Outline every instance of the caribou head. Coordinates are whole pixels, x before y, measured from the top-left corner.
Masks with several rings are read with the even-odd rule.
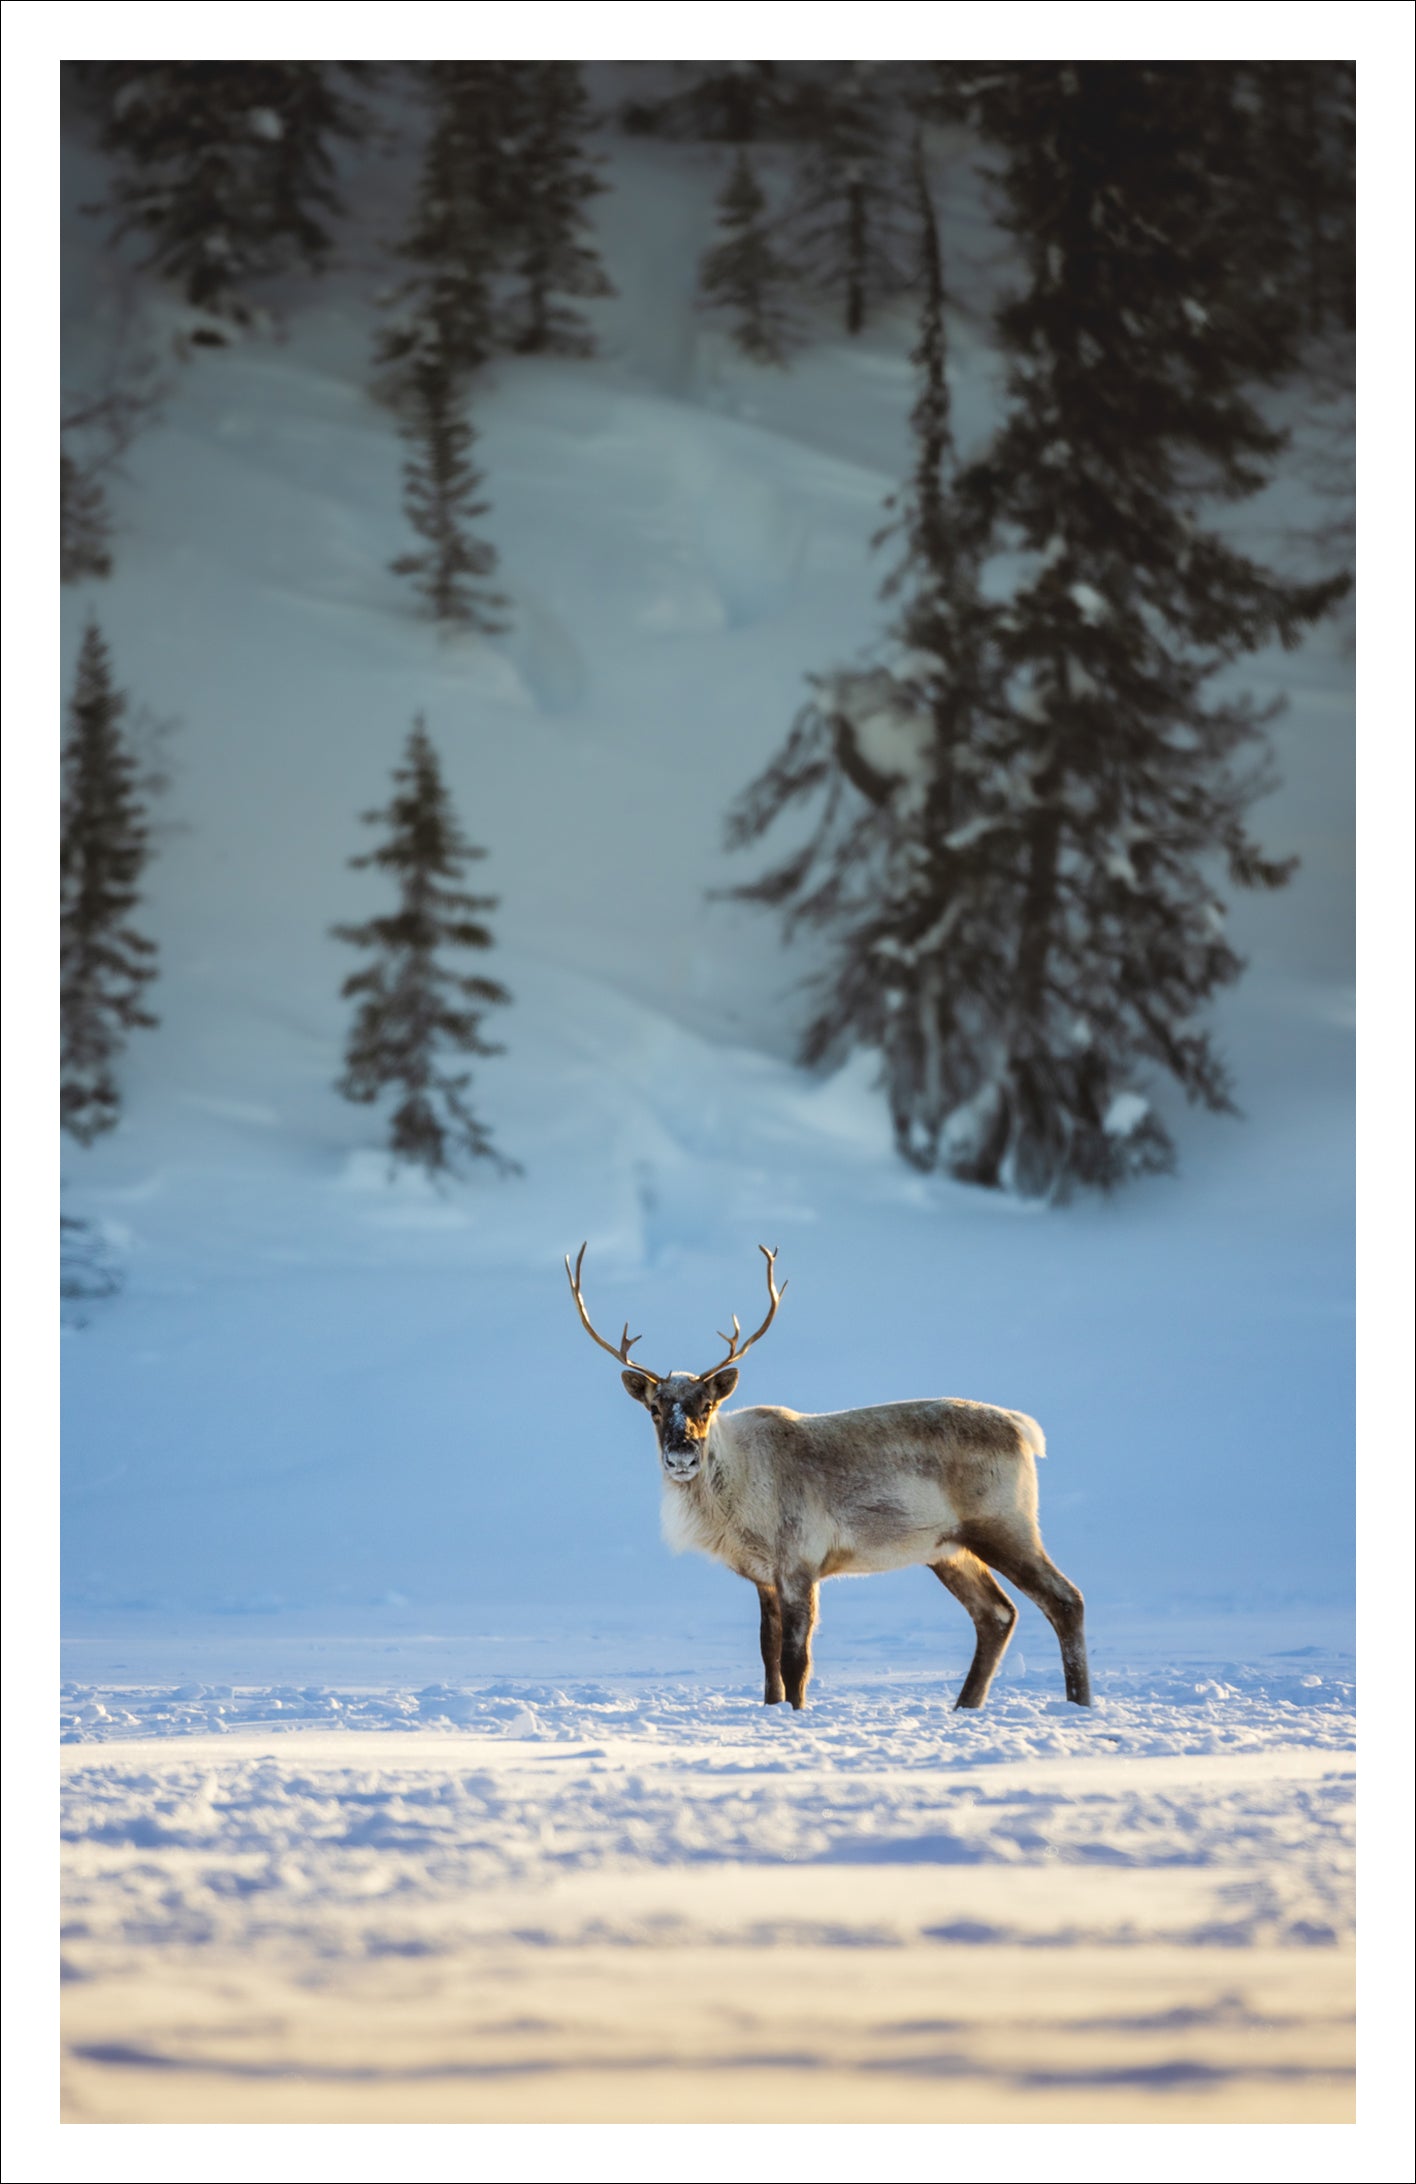
[[[632,1363],[629,1352],[642,1337],[630,1337],[627,1321],[618,1347],[600,1337],[591,1323],[582,1295],[581,1274],[586,1246],[582,1244],[573,1271],[567,1254],[565,1262],[570,1287],[581,1321],[590,1337],[625,1368],[621,1377],[628,1394],[648,1410],[655,1426],[662,1468],[668,1481],[684,1485],[699,1474],[712,1422],[719,1407],[733,1393],[739,1379],[737,1364],[770,1327],[787,1284],[777,1287],[774,1280],[775,1251],[759,1246],[766,1262],[769,1309],[760,1327],[744,1341],[737,1315],[732,1316],[732,1335],[719,1332],[719,1339],[728,1344],[726,1355],[703,1373],[676,1371],[660,1376]]]

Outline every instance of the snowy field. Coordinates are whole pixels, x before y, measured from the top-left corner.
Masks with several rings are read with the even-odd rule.
[[[1031,1208],[904,1170],[868,1066],[810,1079],[791,1064],[805,967],[747,910],[707,899],[757,867],[721,850],[723,808],[781,741],[811,671],[849,661],[882,625],[870,540],[906,455],[908,309],[850,343],[826,329],[784,377],[737,362],[691,302],[725,154],[606,138],[611,186],[595,217],[619,295],[595,306],[598,360],[495,362],[475,411],[513,632],[439,644],[386,566],[405,543],[394,422],[367,393],[372,310],[409,177],[394,159],[366,166],[339,266],[316,291],[291,290],[283,333],[171,366],[164,412],[127,459],[113,577],[65,601],[65,680],[90,609],[136,702],[179,719],[144,925],[161,941],[160,1027],[129,1047],[122,1128],[66,1165],[64,1211],[94,1223],[121,1289],[70,1310],[64,1338],[64,2101],[71,2121],[822,2120],[1345,2122],[1352,2112],[1352,666],[1339,628],[1247,663],[1237,685],[1287,699],[1263,838],[1304,861],[1291,889],[1234,906],[1249,975],[1216,1013],[1246,1120],[1172,1114],[1183,1170],[1106,1202]],[[591,1312],[639,1328],[653,1369],[696,1363],[711,1330],[754,1308],[764,1241],[792,1287],[740,1397],[818,1411],[920,1394],[963,1394],[1028,1410],[1047,1430],[1041,1518],[1050,1553],[1086,1594],[1101,1706],[1067,1710],[1053,1638],[1029,1608],[986,1713],[948,1711],[968,1657],[964,1616],[924,1571],[828,1587],[810,1711],[757,1704],[755,1603],[744,1585],[661,1546],[650,1430],[575,1324],[560,1260],[585,1237]],[[347,862],[420,708],[499,907],[492,969],[514,994],[476,1102],[525,1176],[438,1191],[388,1174],[373,1121],[337,1097],[348,962],[328,928],[375,905]],[[80,207],[100,190],[90,154],[66,159],[66,374],[97,371],[122,307]],[[945,251],[960,287],[985,310],[998,249],[961,144],[942,195]],[[1281,556],[1320,513],[1299,466],[1243,519],[1249,542]],[[964,443],[987,427],[994,373],[981,316],[952,330]],[[168,358],[177,311],[139,284],[143,334]]]
[[[979,1716],[956,1715],[935,1679],[844,1677],[800,1717],[699,1681],[437,1683],[414,1689],[73,1686],[64,1697],[64,2112],[73,2121],[1350,2121],[1353,2115],[1352,1720],[1347,1665],[1309,1651],[1300,1663],[1198,1675],[1102,1674],[1103,1700],[1088,1719],[1029,1674]]]

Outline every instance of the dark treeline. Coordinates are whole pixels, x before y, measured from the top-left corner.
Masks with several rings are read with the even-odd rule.
[[[317,271],[330,261],[334,228],[345,213],[338,164],[388,132],[372,122],[370,81],[395,76],[414,86],[424,114],[424,166],[414,221],[400,248],[413,267],[400,320],[385,337],[395,361],[435,322],[448,355],[479,361],[494,348],[585,354],[593,339],[573,300],[610,292],[584,213],[601,184],[590,142],[595,124],[580,66],[564,62],[433,62],[413,64],[108,62],[71,64],[70,76],[112,162],[106,213],[115,235],[138,234],[152,263],[196,306],[240,318],[250,309],[250,286],[275,272]],[[786,199],[772,217],[784,284],[826,300],[849,332],[861,330],[879,301],[918,281],[918,240],[909,179],[910,146],[917,127],[953,126],[989,132],[1000,101],[1040,91],[1049,63],[676,63],[673,89],[623,102],[614,120],[626,131],[781,155],[788,168]],[[1353,326],[1355,239],[1355,66],[1339,62],[1155,63],[1200,142],[1218,149],[1227,203],[1223,235],[1230,266],[1285,339]],[[1124,102],[1132,63],[1087,63],[1109,107]]]
[[[786,185],[767,232],[785,248],[780,288],[830,303],[847,332],[860,332],[881,301],[918,282],[919,242],[908,179],[910,145],[917,128],[951,127],[991,135],[1001,99],[1026,102],[1046,85],[1049,63],[678,63],[676,89],[625,104],[620,119],[631,132],[739,147],[750,159],[773,153],[784,165]],[[1221,225],[1231,269],[1287,355],[1305,338],[1353,328],[1355,317],[1355,64],[1334,62],[1156,63],[1173,103],[1184,108],[1197,137],[1218,149],[1226,203]],[[1119,107],[1128,96],[1134,63],[1088,63],[1106,105]]]

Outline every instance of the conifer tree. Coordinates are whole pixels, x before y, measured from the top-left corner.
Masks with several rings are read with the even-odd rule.
[[[846,332],[859,333],[878,304],[909,285],[913,259],[908,213],[912,193],[894,155],[895,122],[886,85],[867,64],[849,63],[816,91],[809,107],[814,119],[802,165],[791,223],[806,275],[817,289],[839,302]]]
[[[344,1096],[363,1105],[393,1095],[388,1144],[394,1160],[419,1166],[431,1175],[457,1171],[462,1157],[490,1160],[503,1171],[513,1170],[468,1102],[468,1057],[489,1057],[504,1051],[481,1035],[484,1012],[511,999],[498,981],[451,967],[448,951],[485,950],[494,943],[485,919],[498,898],[470,893],[462,884],[466,864],[487,854],[467,840],[455,815],[423,717],[415,720],[388,806],[365,814],[365,822],[383,830],[377,849],[350,860],[355,869],[373,868],[393,880],[399,897],[392,912],[335,928],[335,937],[369,953],[370,960],[345,980],[341,993],[357,1003],[339,1087]]]
[[[60,1214],[60,1292],[65,1323],[80,1328],[88,1324],[83,1311],[84,1305],[116,1294],[121,1286],[121,1270],[106,1236],[94,1221]]]
[[[900,89],[902,99],[918,122],[950,125],[964,123],[970,119],[970,95],[980,71],[955,61],[925,61],[906,65]],[[988,74],[1006,64],[989,64]]]
[[[724,236],[703,258],[700,280],[704,303],[732,315],[731,333],[738,347],[756,362],[783,364],[793,328],[781,298],[792,277],[792,269],[773,247],[764,194],[745,152],[739,152],[719,200],[719,224]]]
[[[1237,96],[1252,118],[1251,189],[1246,207],[1254,270],[1266,285],[1280,285],[1290,301],[1301,336],[1311,340],[1333,331],[1349,333],[1355,329],[1355,64],[1349,61],[1258,62],[1236,70]]]
[[[594,340],[586,321],[563,299],[608,296],[614,292],[587,231],[586,203],[603,189],[580,141],[588,124],[588,103],[577,63],[547,61],[536,66],[528,98],[529,109],[520,143],[518,167],[520,247],[516,268],[522,287],[512,307],[518,329],[514,345],[520,353],[593,354]]]
[[[508,244],[504,146],[514,127],[515,105],[506,77],[510,64],[429,63],[423,75],[430,102],[430,121],[413,222],[399,249],[416,269],[398,292],[396,317],[380,336],[375,360],[406,378],[414,362],[435,352],[445,359],[455,379],[474,373],[496,346],[491,277]]]
[[[318,270],[330,250],[328,219],[338,208],[333,159],[333,141],[361,133],[361,108],[338,87],[331,64],[316,62],[167,62],[100,63],[97,80],[108,107],[102,141],[116,163],[110,202],[118,235],[137,229],[151,238],[150,262],[181,289],[191,304],[240,321],[249,313],[247,286],[253,279],[300,265]]]
[[[115,1067],[131,1030],[157,1022],[143,1005],[144,991],[156,975],[156,947],[128,922],[140,899],[139,883],[149,856],[149,836],[136,763],[121,726],[127,698],[114,686],[109,652],[96,624],[90,621],[81,645],[64,754],[61,835],[61,1122],[84,1145],[116,1125],[122,1105]]]
[[[419,551],[402,554],[389,565],[395,573],[412,577],[427,612],[445,629],[462,628],[493,635],[507,627],[501,613],[507,602],[484,582],[495,570],[497,557],[493,545],[472,535],[468,525],[487,511],[489,505],[476,497],[482,479],[470,456],[476,432],[461,411],[451,368],[440,350],[433,349],[418,358],[412,371],[409,420],[404,433],[413,451],[404,469],[404,506],[410,525],[427,544]]]
[[[1216,167],[1235,167],[1227,241],[1234,291],[1229,310],[1254,323],[1262,338],[1265,378],[1288,382],[1302,403],[1302,421],[1290,468],[1317,498],[1320,513],[1286,538],[1295,566],[1304,571],[1352,567],[1354,556],[1353,410],[1355,399],[1355,69],[1350,61],[1189,65],[1210,86],[1208,103],[1234,115],[1243,161],[1219,156]],[[1350,599],[1341,616],[1350,649],[1354,618]]]
[[[1218,118],[1197,129],[1193,80],[1166,64],[1039,64],[1001,80],[981,100],[984,125],[1006,154],[1005,218],[1027,254],[1028,286],[998,321],[1011,366],[1006,424],[965,484],[991,528],[1030,556],[1029,572],[992,628],[1013,700],[991,756],[1029,791],[1010,831],[1015,863],[1003,921],[1014,934],[1009,1012],[1000,1027],[994,1174],[1033,1194],[1078,1182],[1103,1185],[1173,1162],[1172,1141],[1150,1102],[1154,1076],[1168,1073],[1194,1102],[1232,1112],[1230,1077],[1201,1018],[1207,1001],[1242,973],[1208,865],[1222,859],[1232,886],[1274,888],[1288,880],[1294,864],[1265,856],[1248,830],[1247,809],[1271,782],[1262,710],[1209,689],[1216,672],[1274,640],[1289,648],[1345,591],[1346,578],[1290,585],[1206,526],[1207,508],[1256,494],[1286,443],[1252,401],[1253,382],[1269,368],[1261,326],[1238,306],[1227,217],[1242,147]]]
[[[83,389],[65,389],[61,409],[61,583],[111,574],[112,519],[105,481],[122,473],[123,459],[133,441],[158,410],[164,391],[152,353],[132,347],[130,311],[120,302],[116,331],[96,378]]]
[[[654,134],[678,140],[720,142],[744,146],[794,133],[800,89],[799,71],[788,62],[687,63],[692,80],[658,100],[632,99],[621,112],[622,125],[632,134]]]
[[[1241,975],[1242,962],[1227,937],[1212,866],[1222,862],[1232,885],[1282,886],[1293,866],[1266,855],[1248,829],[1251,803],[1269,786],[1266,715],[1211,681],[1240,658],[1275,640],[1287,648],[1344,592],[1346,578],[1288,584],[1206,524],[1216,502],[1238,502],[1261,490],[1285,445],[1251,398],[1254,382],[1272,367],[1262,316],[1243,310],[1228,244],[1243,159],[1215,110],[1198,117],[1193,83],[1165,64],[1037,64],[993,73],[977,92],[977,112],[1004,158],[1005,223],[1017,237],[1026,268],[1026,288],[999,313],[1010,368],[1005,419],[989,449],[954,477],[946,523],[971,554],[1006,551],[1013,591],[999,600],[997,580],[965,588],[931,655],[945,668],[931,691],[961,707],[963,737],[940,767],[940,742],[918,733],[912,750],[899,673],[837,699],[834,718],[806,725],[734,819],[749,840],[791,797],[821,788],[847,811],[844,782],[902,809],[906,795],[933,816],[913,857],[942,923],[922,938],[898,925],[876,933],[872,961],[856,946],[856,1000],[842,977],[825,1030],[879,1044],[887,1059],[898,1132],[902,1109],[887,1037],[873,1035],[867,1015],[873,982],[883,1013],[905,966],[930,965],[947,999],[921,1010],[905,980],[905,1023],[919,1026],[920,1072],[936,1071],[939,1099],[902,1103],[917,1125],[900,1148],[924,1162],[934,1137],[933,1118],[959,1093],[937,1133],[940,1163],[972,1178],[1030,1195],[1109,1185],[1174,1162],[1170,1134],[1152,1103],[1157,1078],[1217,1112],[1232,1109],[1232,1087],[1203,1015],[1215,992]],[[836,912],[878,891],[884,917],[893,918],[889,850],[909,835],[897,822],[883,832],[855,807],[854,836],[840,819],[833,866],[814,900],[805,895],[816,845],[757,886],[797,915]],[[916,413],[916,447],[929,441],[928,402]],[[920,591],[915,627],[928,632],[931,596]],[[914,512],[928,511],[927,472],[916,481]]]
[[[426,90],[436,109],[450,118],[458,193],[469,208],[474,206],[499,258],[514,248],[523,214],[521,168],[541,64],[522,61],[437,61],[423,64],[421,72]]]
[[[915,166],[922,310],[913,361],[917,376],[912,473],[876,543],[902,539],[904,553],[881,587],[883,598],[900,601],[886,640],[868,667],[819,676],[783,750],[729,814],[729,843],[738,848],[759,838],[798,802],[817,805],[816,829],[785,863],[733,893],[782,911],[789,937],[801,924],[823,928],[831,951],[814,984],[815,1008],[801,1044],[809,1065],[857,1046],[878,1052],[899,1152],[921,1169],[937,1166],[951,1117],[950,1165],[964,1172],[974,1154],[958,1120],[985,1079],[1007,962],[990,914],[989,810],[999,785],[983,780],[976,756],[991,701],[977,582],[978,539],[969,537],[953,484],[956,468],[946,364],[945,288],[937,225],[918,151]]]
[[[96,477],[83,473],[67,451],[61,451],[61,582],[68,583],[91,577],[102,578],[111,573],[112,560],[109,548],[111,520],[102,486]]]

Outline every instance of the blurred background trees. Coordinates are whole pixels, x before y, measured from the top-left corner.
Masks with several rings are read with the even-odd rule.
[[[149,832],[138,763],[124,730],[127,696],[115,685],[109,652],[96,622],[88,622],[80,650],[63,755],[61,829],[61,1123],[85,1146],[115,1126],[122,1108],[117,1066],[130,1032],[157,1023],[145,1005],[146,990],[157,974],[157,946],[130,922],[141,899],[140,882],[149,857]]]
[[[739,351],[757,363],[783,364],[792,339],[793,321],[785,300],[794,280],[790,261],[774,240],[766,199],[745,151],[739,151],[718,201],[718,223],[722,238],[703,256],[700,279],[703,304],[731,318],[730,332]]]
[[[1269,166],[1257,159],[1254,87],[1226,69],[1100,63],[994,70],[955,87],[1000,160],[1001,225],[1015,237],[1022,276],[995,321],[1008,372],[1005,414],[989,445],[959,473],[947,427],[938,251],[926,241],[909,529],[914,607],[891,632],[895,656],[822,681],[779,758],[729,817],[730,842],[751,842],[796,798],[824,797],[825,819],[805,852],[739,892],[832,930],[838,952],[802,1050],[813,1061],[860,1043],[880,1051],[900,1151],[917,1164],[1037,1196],[1170,1166],[1174,1147],[1145,1087],[1159,1071],[1210,1109],[1232,1109],[1231,1084],[1203,1022],[1204,1004],[1243,969],[1226,936],[1215,863],[1234,887],[1281,887],[1293,865],[1262,853],[1246,812],[1271,781],[1262,713],[1243,697],[1213,695],[1216,673],[1274,640],[1289,647],[1349,589],[1345,571],[1295,583],[1232,548],[1207,512],[1262,492],[1288,442],[1255,395],[1296,368],[1319,313],[1311,252],[1324,223],[1296,221],[1304,246],[1279,255],[1261,278],[1252,232]],[[967,571],[970,557],[1006,564],[1007,591],[984,607]],[[1258,92],[1291,108],[1288,84],[1260,74]]]
[[[358,224],[352,180],[373,143],[412,138],[421,164],[374,360],[410,444],[404,510],[421,544],[395,559],[439,629],[486,641],[509,626],[472,451],[478,376],[524,355],[593,356],[592,299],[614,293],[590,215],[604,184],[593,133],[611,126],[720,162],[717,229],[699,261],[699,295],[749,364],[784,369],[812,343],[858,337],[903,308],[915,321],[910,463],[889,513],[882,637],[862,660],[802,663],[811,691],[783,749],[730,804],[729,838],[739,849],[763,840],[789,811],[812,816],[786,858],[735,891],[819,936],[802,1059],[820,1067],[861,1046],[878,1054],[900,1156],[915,1166],[1035,1195],[1114,1184],[1174,1157],[1153,1087],[1168,1078],[1205,1107],[1233,1105],[1205,1009],[1243,967],[1226,937],[1223,888],[1281,887],[1292,864],[1258,846],[1250,812],[1272,778],[1263,713],[1218,678],[1271,642],[1290,646],[1348,590],[1342,443],[1332,461],[1332,511],[1283,568],[1236,550],[1224,512],[1261,494],[1289,453],[1278,402],[1296,393],[1344,417],[1355,320],[1355,74],[1350,63],[701,62],[646,69],[644,96],[598,97],[575,62],[445,62],[381,71],[330,62],[74,63],[68,82],[110,164],[104,215],[116,250],[136,238],[144,264],[202,318],[198,345],[256,326],[274,280],[286,311]],[[139,1023],[152,948],[126,925],[146,851],[105,651],[94,627],[85,638],[66,756],[66,1126],[82,1137],[112,1125],[120,1038]],[[937,200],[949,159],[983,160],[1008,254],[990,334],[1003,392],[987,434],[960,449],[951,407],[950,329],[965,313],[942,250]],[[66,582],[103,580],[115,553],[103,475],[141,422],[147,396],[131,386],[66,400],[61,468],[61,574]],[[445,830],[444,857],[473,856],[444,808],[435,757],[420,728],[400,779]],[[436,1167],[452,1138],[483,1152],[452,1088],[443,1121],[402,1150]],[[346,1085],[379,1085],[373,1017]],[[417,826],[398,800],[388,810],[405,876]]]
[[[148,262],[180,289],[190,304],[239,322],[249,315],[251,282],[297,265],[316,272],[330,254],[330,225],[342,208],[334,180],[335,143],[360,136],[364,112],[338,65],[319,62],[106,62],[81,64],[82,86],[102,111],[101,142],[113,161],[109,208],[116,236],[138,232],[149,241]]]

